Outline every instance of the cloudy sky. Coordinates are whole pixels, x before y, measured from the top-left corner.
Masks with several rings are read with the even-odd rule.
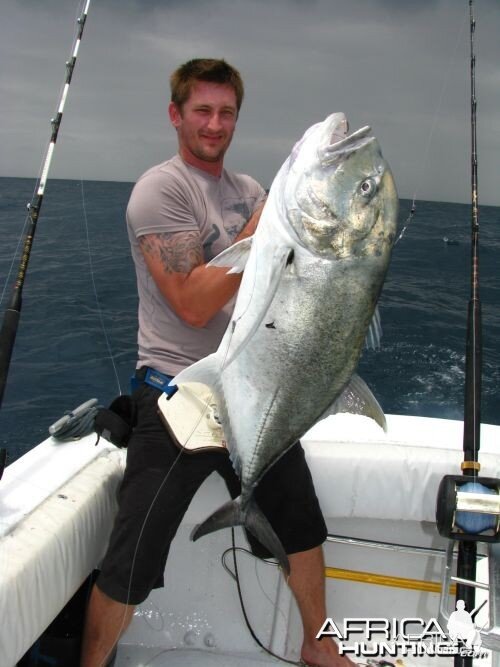
[[[181,62],[196,56],[223,57],[240,69],[246,84],[246,97],[227,164],[230,168],[251,174],[267,187],[292,146],[308,126],[337,110],[347,114],[352,129],[370,124],[392,168],[401,198],[470,202],[469,0],[93,0],[55,153],[51,176],[62,178],[134,181],[146,168],[169,157],[176,149],[176,139],[167,117],[169,73]],[[41,164],[65,74],[64,64],[71,51],[79,0],[2,0],[0,15],[0,74],[1,124],[0,176],[37,176]],[[476,0],[479,191],[480,203],[500,205],[500,5],[499,0]]]

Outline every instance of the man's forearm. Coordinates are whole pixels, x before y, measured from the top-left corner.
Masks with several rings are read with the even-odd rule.
[[[238,290],[241,280],[241,274],[228,274],[228,267],[208,267],[203,261],[203,252],[199,235],[194,232],[169,234],[154,234],[141,237],[139,241],[147,266],[159,290],[179,317],[192,326],[203,327],[222,309]],[[256,228],[263,208],[263,204],[257,208],[235,240],[235,243],[253,235]]]
[[[241,280],[241,274],[227,274],[228,269],[219,267],[208,267],[204,264],[196,267],[188,274],[176,274],[174,278],[178,280],[177,286],[172,294],[172,285],[165,293],[159,288],[177,314],[185,321],[192,326],[203,327],[222,309],[238,290]]]

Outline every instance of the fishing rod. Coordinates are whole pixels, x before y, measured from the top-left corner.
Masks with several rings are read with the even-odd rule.
[[[464,462],[472,464],[462,466],[472,471],[472,474],[478,474],[477,457],[480,444],[480,418],[481,396],[482,358],[481,325],[481,307],[479,291],[479,218],[477,160],[477,124],[476,117],[477,105],[475,89],[475,61],[474,44],[475,20],[473,12],[473,0],[469,0],[470,11],[471,85],[471,196],[472,201],[471,246],[471,292],[468,309],[466,353],[465,397],[464,412],[464,438],[463,442],[464,456]]]
[[[469,0],[470,31],[471,177],[472,202],[471,241],[471,285],[467,319],[463,436],[463,450],[462,475],[446,475],[442,480],[439,488],[436,509],[436,522],[439,533],[444,537],[458,542],[456,602],[463,601],[468,614],[474,614],[476,579],[477,543],[500,543],[500,479],[479,476],[480,466],[478,459],[480,443],[482,355],[481,328],[481,307],[479,291],[479,218],[477,161],[477,105],[475,83],[475,59],[474,38],[476,25],[473,6],[473,0]],[[448,548],[440,605],[440,618],[451,619],[447,610],[448,584],[452,579],[453,541]],[[471,667],[473,658],[478,656],[480,643],[470,651],[460,651],[454,658],[455,667]],[[490,623],[495,623],[494,589],[490,593]],[[495,557],[492,551],[489,556]]]
[[[476,481],[480,467],[478,460],[480,444],[481,401],[482,357],[481,321],[481,306],[479,290],[479,218],[477,156],[477,109],[475,71],[476,59],[474,45],[474,39],[476,24],[474,13],[473,0],[469,0],[470,34],[470,98],[471,120],[471,291],[468,306],[466,346],[463,447],[464,457],[461,468],[463,475],[470,476]],[[457,577],[472,581],[476,580],[477,542],[472,540],[458,542]],[[457,583],[456,600],[464,600],[467,611],[475,608],[475,587]],[[457,655],[454,659],[454,667],[472,667],[472,658]]]
[[[9,304],[5,312],[2,327],[0,331],[0,407],[1,407],[20,316],[22,304],[22,293],[36,229],[49,172],[66,101],[89,9],[90,0],[86,0],[84,9],[77,20],[78,30],[71,57],[66,63],[66,78],[59,102],[57,114],[51,121],[52,131],[49,145],[45,157],[41,175],[38,180],[35,193],[31,201],[28,205],[27,230],[25,234],[22,255],[20,261],[17,275]],[[5,450],[0,450],[0,479],[5,463]]]

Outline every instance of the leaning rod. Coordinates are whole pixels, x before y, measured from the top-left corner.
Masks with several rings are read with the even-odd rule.
[[[0,408],[2,402],[18,325],[22,303],[22,292],[37,223],[40,212],[53,154],[73,72],[91,0],[86,0],[84,9],[77,21],[79,27],[71,59],[66,62],[66,79],[59,103],[57,114],[51,121],[52,132],[41,175],[38,181],[36,191],[31,202],[28,206],[28,228],[25,235],[22,255],[20,261],[16,280],[14,285],[10,302],[5,312],[2,327],[0,331]],[[5,455],[0,449],[0,465]]]
[[[466,354],[463,443],[464,459],[462,465],[463,474],[476,478],[479,470],[478,455],[480,444],[482,352],[481,335],[481,307],[479,293],[479,231],[478,200],[476,110],[474,33],[476,25],[473,8],[473,0],[469,0],[470,26],[470,69],[471,91],[471,186],[472,202],[471,247],[471,292],[468,307]],[[475,581],[477,548],[475,541],[459,541],[458,548],[457,577]],[[475,590],[470,586],[459,584],[457,588],[456,600],[464,600],[467,610],[471,611],[475,606]],[[471,667],[473,658],[469,657],[454,656],[455,667]]]

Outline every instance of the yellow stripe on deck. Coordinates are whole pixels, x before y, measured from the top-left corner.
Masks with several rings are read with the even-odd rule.
[[[413,590],[436,593],[441,593],[442,588],[441,583],[429,581],[384,575],[368,572],[350,570],[339,568],[325,567],[325,577],[331,578],[385,586]],[[450,595],[456,595],[456,584],[450,585]]]

